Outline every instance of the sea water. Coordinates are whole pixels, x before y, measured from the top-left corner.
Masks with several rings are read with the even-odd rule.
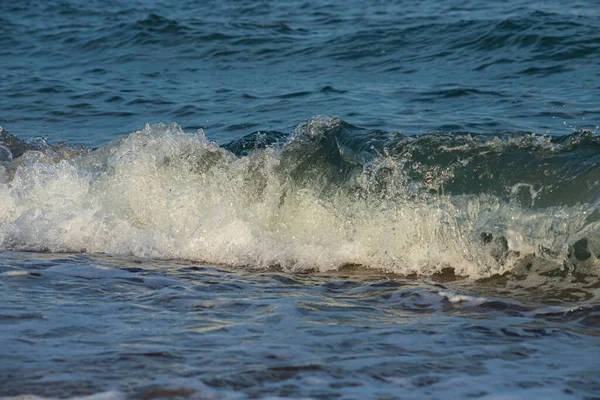
[[[600,69],[599,8],[587,2],[475,2],[205,1],[49,1],[0,2],[0,249],[0,398],[160,399],[211,398],[591,399],[600,398],[600,199]]]

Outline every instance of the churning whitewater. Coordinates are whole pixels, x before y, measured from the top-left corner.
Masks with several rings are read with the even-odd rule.
[[[600,138],[586,130],[558,138],[518,132],[490,135],[455,133],[411,136],[356,127],[335,118],[319,116],[299,125],[290,135],[277,132],[255,132],[221,147],[207,139],[203,131],[187,134],[177,125],[154,124],[95,150],[63,143],[51,146],[42,140],[24,140],[2,130],[0,140],[0,246],[5,250],[104,253],[168,259],[185,259],[230,266],[277,267],[287,271],[331,270],[352,264],[391,272],[427,276],[451,267],[458,276],[484,277],[505,272],[534,270],[597,275],[600,252],[598,198],[599,188]]]

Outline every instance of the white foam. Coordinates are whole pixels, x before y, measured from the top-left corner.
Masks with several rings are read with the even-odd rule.
[[[487,301],[485,298],[455,293],[454,291],[448,290],[444,290],[437,293],[441,296],[447,298],[449,302],[454,304],[458,303],[462,304],[466,306],[476,306],[484,303]]]
[[[28,271],[20,270],[11,270],[13,271],[8,271],[1,273],[0,272],[0,276],[9,277],[17,277],[28,276],[29,274],[29,272]]]
[[[101,252],[163,258],[181,258],[235,266],[248,265],[258,267],[277,265],[289,270],[331,270],[346,264],[359,264],[399,273],[429,275],[450,266],[460,275],[484,276],[505,271],[511,265],[499,263],[481,242],[477,233],[486,230],[496,232],[500,223],[512,250],[536,253],[541,244],[566,255],[568,239],[585,223],[580,216],[584,206],[554,210],[550,213],[525,210],[487,196],[419,197],[410,188],[415,185],[404,178],[401,166],[389,157],[374,161],[369,168],[383,165],[393,171],[398,192],[387,198],[362,198],[346,188],[337,188],[324,197],[318,182],[293,181],[282,164],[282,149],[265,149],[244,157],[237,157],[207,140],[202,132],[187,135],[176,125],[158,125],[150,126],[108,146],[74,160],[59,161],[33,157],[21,163],[9,184],[0,184],[0,247],[7,249]],[[357,179],[363,189],[369,190],[368,173]]]
[[[86,396],[78,396],[69,398],[69,400],[125,400],[126,396],[122,392],[114,391],[107,392],[103,392]],[[57,400],[54,398],[42,397],[34,395],[21,395],[17,396],[5,397],[0,397],[0,400]]]

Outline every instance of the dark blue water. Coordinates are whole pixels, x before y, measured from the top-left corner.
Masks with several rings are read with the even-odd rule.
[[[600,5],[587,2],[481,2],[235,1],[27,1],[0,1],[0,332],[0,397],[109,399],[214,398],[590,399],[598,399],[600,332],[600,62]]]
[[[227,140],[255,130],[289,131],[300,122],[319,114],[332,115],[359,126],[411,133],[458,130],[475,132],[530,131],[540,134],[569,134],[573,128],[594,128],[599,124],[600,60],[597,5],[587,2],[543,2],[512,1],[498,5],[479,2],[372,2],[368,4],[333,1],[235,2],[93,1],[3,2],[0,6],[0,91],[0,125],[19,136],[47,136],[53,140],[99,145],[110,139],[136,130],[148,123],[176,122],[188,130],[205,129],[212,140]]]

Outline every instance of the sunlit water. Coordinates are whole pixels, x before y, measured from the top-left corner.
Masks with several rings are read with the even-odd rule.
[[[466,2],[276,2],[53,1],[0,2],[0,236],[0,397],[113,399],[204,398],[599,399],[600,393],[600,138],[598,9],[582,1],[571,4],[512,1],[496,5]]]

